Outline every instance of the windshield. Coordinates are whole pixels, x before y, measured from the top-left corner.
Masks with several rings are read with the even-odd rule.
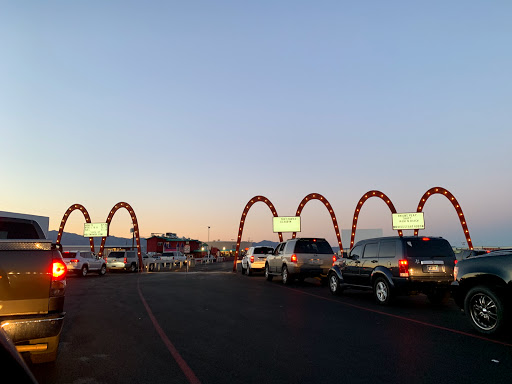
[[[125,256],[125,252],[119,251],[112,251],[108,256],[108,258],[124,258]]]
[[[273,252],[273,248],[267,247],[262,247],[260,248],[255,248],[254,250],[254,254],[268,254],[269,252]]]
[[[319,254],[330,254],[334,253],[331,247],[327,241],[323,239],[301,239],[296,242],[295,251],[296,253]]]
[[[416,258],[447,257],[451,258],[455,257],[454,253],[450,245],[447,241],[443,239],[423,238],[419,238],[415,239],[409,239],[405,241],[407,256],[411,258]]]

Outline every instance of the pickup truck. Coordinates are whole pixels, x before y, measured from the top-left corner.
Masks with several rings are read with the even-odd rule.
[[[0,326],[14,344],[17,350],[34,363],[50,362],[56,359],[65,314],[63,310],[66,284],[67,269],[60,252],[52,244],[50,240],[46,240],[40,227],[35,221],[17,218],[0,217]]]
[[[454,281],[452,285],[452,293],[457,305],[463,309],[474,329],[481,333],[489,335],[497,334],[506,330],[507,324],[512,318],[512,250],[496,251],[462,260],[455,265],[454,274]]]

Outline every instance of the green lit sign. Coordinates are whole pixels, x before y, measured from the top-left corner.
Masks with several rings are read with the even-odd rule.
[[[84,226],[84,237],[107,237],[108,235],[108,223],[85,223]]]
[[[292,217],[273,217],[273,233],[282,232],[301,232],[301,225],[300,216],[294,216]]]

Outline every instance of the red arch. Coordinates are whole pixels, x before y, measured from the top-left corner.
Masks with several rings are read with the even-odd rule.
[[[233,272],[236,272],[237,262],[238,259],[244,224],[247,214],[252,206],[253,205],[258,202],[264,202],[270,209],[274,217],[278,217],[277,211],[272,203],[266,197],[258,195],[252,198],[246,205],[242,214],[239,227],[235,256],[233,268]],[[283,240],[282,234],[283,233],[279,232],[279,241],[282,242]]]
[[[56,242],[58,244],[60,244],[61,240],[64,230],[65,225],[69,216],[73,211],[78,209],[82,212],[87,223],[91,223],[91,220],[89,215],[88,212],[85,207],[80,204],[74,204],[69,207],[65,213],[61,221]],[[95,253],[94,252],[94,238],[90,237],[89,239],[91,252]]]
[[[354,246],[355,235],[357,226],[357,219],[361,209],[364,204],[368,199],[373,197],[377,197],[383,200],[388,206],[392,213],[396,213],[396,210],[393,204],[387,195],[377,190],[370,190],[366,194],[362,196],[357,205],[355,210],[353,219],[352,228],[350,248]],[[403,236],[402,230],[398,230],[398,235]]]
[[[451,202],[457,213],[463,230],[466,238],[469,249],[473,249],[471,238],[469,232],[463,212],[456,198],[449,191],[444,188],[440,187],[434,187],[425,192],[425,193],[420,200],[417,208],[417,212],[422,212],[425,204],[429,197],[435,194],[440,194],[445,196]],[[418,234],[418,229],[414,229],[414,235],[417,236]]]
[[[143,269],[143,265],[141,249],[140,241],[139,230],[137,219],[134,211],[132,207],[128,203],[124,202],[120,202],[114,206],[111,210],[107,218],[107,224],[111,224],[110,223],[112,219],[115,214],[119,209],[124,208],[128,211],[131,217],[134,228],[134,234],[136,238],[137,249],[139,262],[139,270],[142,271]],[[100,257],[102,257],[106,240],[106,237],[103,237],[101,243],[99,254]]]
[[[300,216],[302,211],[304,207],[309,201],[314,200],[320,200],[325,206],[328,210],[330,214],[333,224],[336,235],[341,253],[342,255],[343,251],[342,242],[336,217],[336,216],[332,207],[325,197],[320,194],[316,193],[311,193],[304,198],[299,205],[295,216]],[[296,232],[292,233],[292,238],[296,238]]]

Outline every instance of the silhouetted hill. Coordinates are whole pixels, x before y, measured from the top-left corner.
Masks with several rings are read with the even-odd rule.
[[[89,238],[84,237],[80,235],[72,233],[63,232],[61,240],[61,244],[66,246],[73,245],[89,245]],[[115,245],[131,245],[132,241],[132,238],[124,238],[112,236],[109,236],[106,241],[106,246]],[[58,231],[50,230],[48,237],[52,242],[56,242],[58,234]],[[94,238],[94,244],[99,247],[101,243],[101,238]],[[141,245],[144,249],[146,246],[146,239],[141,239]]]

